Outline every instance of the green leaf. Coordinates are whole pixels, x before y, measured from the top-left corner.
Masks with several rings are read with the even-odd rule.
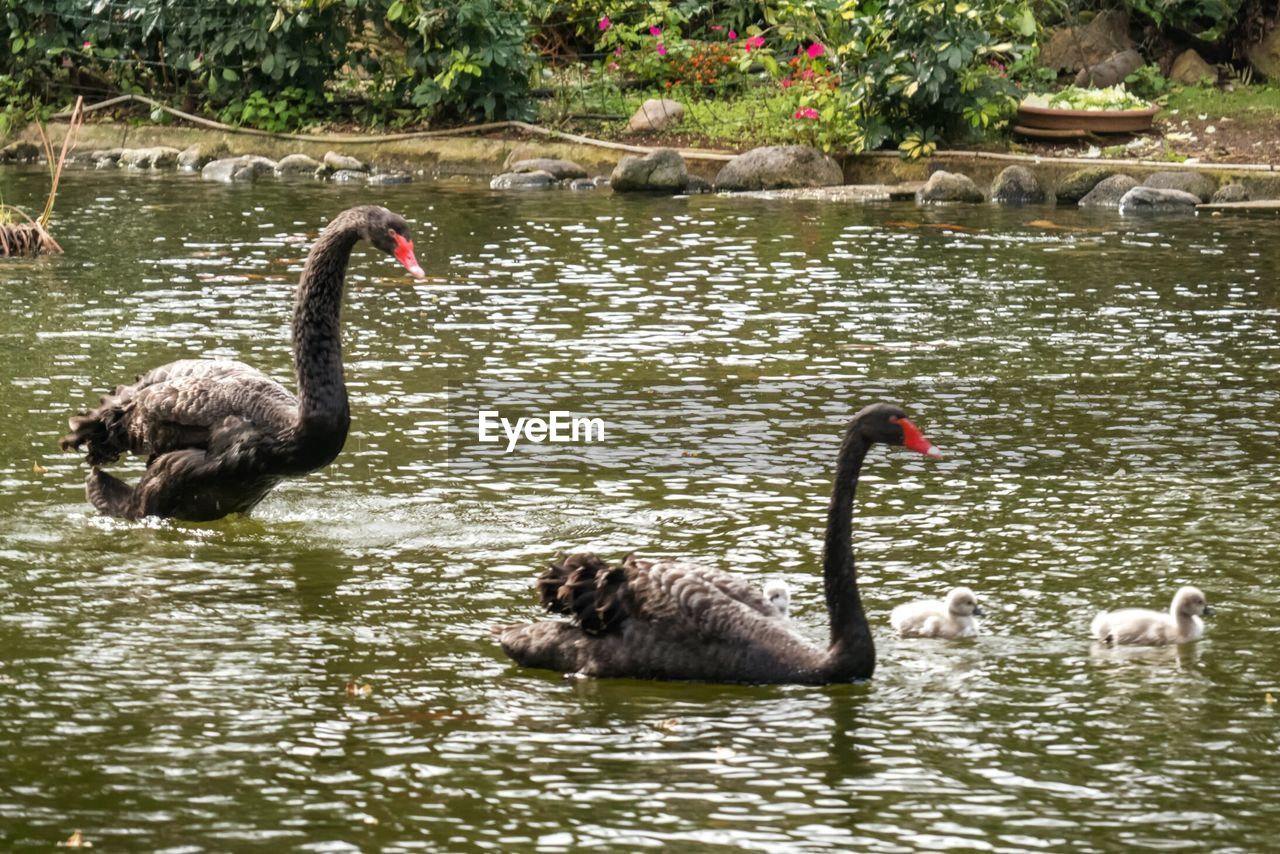
[[[231,68],[223,68],[222,75],[223,79],[229,82],[238,82],[240,78],[237,72]]]
[[[394,22],[399,20],[403,13],[403,3],[399,0],[395,0],[387,10],[385,16],[388,21]]]

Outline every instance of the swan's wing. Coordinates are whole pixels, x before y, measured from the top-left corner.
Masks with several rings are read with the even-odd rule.
[[[101,406],[71,419],[72,432],[63,438],[63,448],[88,446],[90,463],[110,462],[126,451],[154,455],[187,448],[208,448],[213,434],[232,418],[236,425],[250,424],[267,433],[277,433],[291,422],[297,409],[296,399],[276,381],[248,365],[234,361],[182,360],[159,367],[141,376],[133,385],[118,387],[113,394],[104,396]]]
[[[620,565],[609,565],[590,553],[573,554],[551,568],[539,579],[538,586],[544,605],[551,611],[571,615],[587,635],[603,636],[624,630],[629,624],[640,623],[655,626],[672,637],[757,646],[796,638],[786,621],[777,619],[778,611],[747,582],[716,570],[672,560],[647,561],[628,557]]]

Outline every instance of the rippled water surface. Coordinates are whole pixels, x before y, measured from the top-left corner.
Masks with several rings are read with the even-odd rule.
[[[1266,850],[1280,827],[1280,675],[1276,448],[1280,423],[1280,300],[1272,219],[1122,219],[1073,211],[862,207],[723,198],[629,199],[603,193],[503,195],[461,185],[346,190],[307,184],[213,187],[192,179],[75,172],[57,198],[63,258],[0,263],[0,848],[44,848],[78,830],[100,850],[570,849],[588,846],[777,850]],[[536,619],[530,581],[558,549],[678,555],[793,586],[796,622],[818,642],[826,631],[818,563],[826,498],[842,421],[865,402],[899,401],[948,456],[936,464],[894,448],[871,455],[858,497],[855,550],[881,662],[873,682],[813,689],[577,680],[514,667],[488,635],[490,625]],[[69,414],[147,368],[181,356],[236,357],[289,379],[289,301],[310,239],[338,209],[375,200],[410,218],[430,281],[415,284],[378,252],[358,250],[349,273],[343,326],[354,427],[334,466],[276,490],[251,517],[203,524],[98,519],[83,500],[84,462],[55,446]],[[1203,643],[1178,649],[1119,653],[1091,647],[1087,624],[1100,605],[1163,606],[1180,583],[1199,583],[1219,610]],[[606,419],[605,443],[492,450],[468,433],[482,404],[525,415],[559,407]],[[977,588],[989,611],[980,640],[954,643],[895,640],[886,623],[893,605],[961,583]],[[41,173],[0,172],[5,202],[43,199]]]

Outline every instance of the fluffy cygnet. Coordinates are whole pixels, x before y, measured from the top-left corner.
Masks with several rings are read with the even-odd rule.
[[[785,617],[789,615],[791,596],[788,585],[782,581],[775,580],[767,583],[763,589],[764,596],[779,612],[781,616]]]
[[[1134,645],[1164,645],[1194,641],[1202,637],[1204,630],[1202,616],[1214,613],[1207,603],[1204,593],[1197,588],[1186,585],[1175,594],[1168,613],[1145,609],[1126,609],[1099,613],[1091,623],[1091,633],[1097,640],[1107,643]]]
[[[904,637],[940,638],[951,639],[977,636],[979,627],[978,621],[973,618],[984,614],[973,591],[966,587],[959,587],[950,591],[945,601],[929,600],[909,603],[895,607],[890,616],[890,624]]]

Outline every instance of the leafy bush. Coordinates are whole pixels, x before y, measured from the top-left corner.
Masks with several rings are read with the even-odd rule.
[[[1135,17],[1148,19],[1158,27],[1176,30],[1192,35],[1205,42],[1215,42],[1231,31],[1236,25],[1244,0],[1125,0],[1125,5]]]

